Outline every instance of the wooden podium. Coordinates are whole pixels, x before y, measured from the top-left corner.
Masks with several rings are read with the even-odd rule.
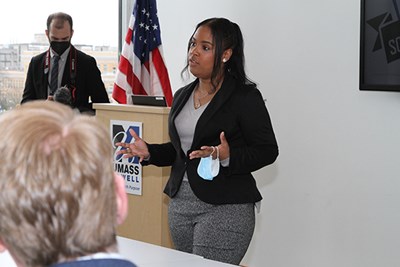
[[[170,171],[170,167],[144,166],[142,174],[142,195],[136,195],[128,194],[129,208],[128,216],[125,222],[117,228],[117,234],[120,236],[170,248],[172,248],[172,242],[170,236],[168,224],[168,198],[163,192],[164,187],[169,177]],[[110,130],[110,120],[117,120],[137,122],[142,122],[142,135],[144,140],[149,143],[163,143],[169,141],[168,130],[168,120],[169,108],[131,105],[113,104],[100,104],[94,103],[93,107],[96,111],[96,118],[103,123]]]

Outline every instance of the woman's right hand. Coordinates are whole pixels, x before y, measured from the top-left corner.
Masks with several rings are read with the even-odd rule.
[[[127,143],[119,142],[114,145],[119,146],[126,148],[126,149],[118,151],[117,154],[124,154],[124,157],[127,158],[135,157],[139,157],[139,162],[141,162],[145,159],[148,159],[150,155],[148,149],[147,145],[145,141],[139,137],[133,129],[129,129],[130,134],[131,134],[134,139],[134,143]]]

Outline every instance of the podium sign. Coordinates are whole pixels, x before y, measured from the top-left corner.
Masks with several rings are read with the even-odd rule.
[[[134,130],[139,137],[142,138],[142,122],[135,122],[115,120],[110,120],[110,126],[111,140],[114,147],[114,153],[113,157],[114,163],[114,170],[125,178],[125,186],[127,194],[142,195],[142,166],[139,162],[139,157],[125,158],[123,154],[118,154],[118,152],[126,149],[122,147],[116,147],[115,144],[119,142],[129,143],[133,143],[135,141],[130,133],[130,129]]]
[[[147,166],[142,168],[136,158],[126,161],[116,157],[116,170],[125,176],[126,185],[131,184],[134,194],[128,194],[129,207],[127,220],[117,228],[117,235],[124,237],[166,247],[172,248],[172,243],[169,232],[168,221],[168,206],[169,198],[162,192],[170,174],[170,167],[165,167]],[[110,135],[113,141],[122,140],[133,142],[128,130],[131,126],[147,143],[164,143],[169,141],[168,130],[168,117],[170,108],[166,107],[158,107],[131,105],[115,104],[106,104],[94,103],[93,106],[96,111],[96,118],[106,126],[110,131]]]

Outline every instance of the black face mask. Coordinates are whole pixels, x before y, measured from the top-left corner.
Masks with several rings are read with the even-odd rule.
[[[50,43],[50,47],[59,55],[61,56],[65,51],[65,50],[69,48],[70,44],[70,41],[60,41],[62,42],[56,41],[51,41]]]

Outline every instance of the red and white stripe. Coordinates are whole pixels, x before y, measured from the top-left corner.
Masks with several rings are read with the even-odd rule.
[[[159,46],[150,52],[149,62],[142,64],[135,54],[132,39],[133,33],[133,29],[135,22],[135,17],[131,15],[129,27],[121,53],[119,67],[117,71],[116,78],[114,85],[112,96],[118,103],[125,104],[132,104],[131,96],[132,94],[141,95],[147,95],[164,96],[168,106],[171,106],[173,96],[167,69],[162,54],[162,45]]]

